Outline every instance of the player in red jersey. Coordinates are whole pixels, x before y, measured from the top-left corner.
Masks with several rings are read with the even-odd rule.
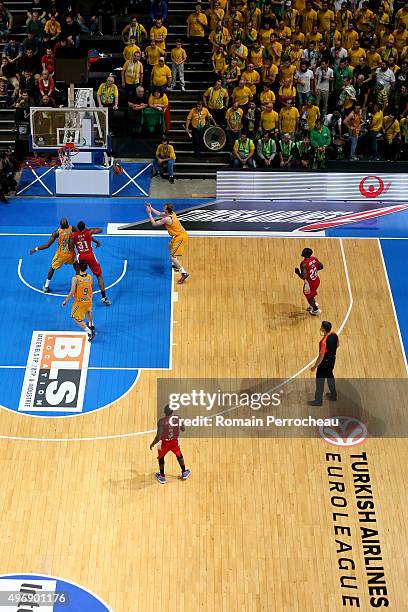
[[[308,311],[311,315],[317,316],[322,313],[315,299],[317,294],[317,290],[320,284],[320,280],[318,272],[323,269],[323,264],[313,255],[313,251],[309,248],[304,248],[301,254],[304,259],[300,264],[300,269],[295,267],[295,272],[304,282],[303,292],[309,304]]]
[[[84,222],[80,221],[77,225],[77,230],[72,235],[72,242],[76,249],[78,262],[85,261],[93,273],[97,278],[99,288],[100,288],[102,297],[101,301],[107,306],[111,306],[111,303],[106,296],[105,287],[101,267],[93,251],[92,245],[92,241],[95,242],[96,246],[100,248],[100,242],[96,240],[93,235],[102,233],[102,228],[89,228],[87,229]]]
[[[156,478],[161,485],[166,483],[164,467],[165,462],[164,457],[169,451],[173,452],[176,456],[182,472],[181,477],[184,481],[188,478],[191,472],[185,466],[184,459],[178,442],[179,432],[185,430],[184,424],[180,423],[178,415],[175,415],[167,404],[164,409],[165,416],[159,419],[157,425],[157,432],[155,437],[150,446],[151,450],[158,443],[158,460],[160,472],[155,474]]]

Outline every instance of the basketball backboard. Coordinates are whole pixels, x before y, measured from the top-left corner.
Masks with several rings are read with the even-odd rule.
[[[31,107],[30,112],[32,150],[57,150],[63,145],[70,142],[74,144],[83,151],[100,150],[104,151],[108,149],[108,108],[57,108]]]

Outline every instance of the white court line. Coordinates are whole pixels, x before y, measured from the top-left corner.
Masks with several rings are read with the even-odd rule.
[[[378,246],[381,259],[384,271],[385,278],[387,283],[389,294],[390,299],[394,315],[395,322],[400,342],[403,357],[407,374],[408,376],[408,365],[407,358],[400,328],[397,314],[390,284],[387,270],[380,239],[377,239]]]
[[[18,264],[17,272],[20,279],[22,283],[32,290],[36,292],[46,296],[57,297],[66,297],[66,294],[60,294],[51,292],[45,293],[40,289],[38,289],[29,284],[24,278],[21,271],[22,264],[22,260],[20,257]],[[109,290],[121,281],[125,275],[127,270],[127,259],[124,260],[123,269],[121,275],[110,285],[105,288],[105,291]],[[93,291],[93,295],[97,294],[101,292],[101,290],[96,290],[98,291]]]
[[[14,436],[0,435],[0,439],[19,441],[55,442],[73,442],[90,441],[109,440],[127,438],[156,433],[156,429],[150,430],[112,435],[92,437],[66,438],[37,438]],[[349,297],[349,305],[343,321],[337,331],[338,335],[342,332],[348,320],[352,310],[353,304],[353,296],[352,291],[342,238],[339,240]],[[299,376],[315,362],[316,356],[310,362],[289,378],[284,381],[276,388],[280,388]],[[116,402],[129,393],[137,381],[134,384],[124,395],[110,403],[108,406]],[[235,406],[217,414],[224,414],[236,408]]]

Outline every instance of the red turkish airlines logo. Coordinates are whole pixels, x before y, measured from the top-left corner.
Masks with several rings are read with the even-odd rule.
[[[369,198],[376,198],[388,191],[392,184],[390,181],[386,186],[380,177],[374,175],[370,175],[361,180],[359,186],[359,190],[362,196]]]
[[[340,447],[347,447],[359,445],[368,437],[368,432],[366,426],[362,422],[357,419],[352,417],[338,416],[337,419],[339,423],[337,427],[329,426],[324,426],[319,428],[320,436],[327,442],[332,445]]]

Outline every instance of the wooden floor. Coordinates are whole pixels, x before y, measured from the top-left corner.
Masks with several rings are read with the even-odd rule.
[[[351,454],[367,453],[390,609],[400,612],[408,610],[406,471],[408,447],[405,439],[372,439],[355,448],[338,450],[321,439],[233,439],[185,440],[181,446],[193,476],[186,482],[178,481],[178,464],[171,458],[168,462],[168,484],[160,487],[154,479],[156,456],[148,450],[153,435],[147,434],[89,441],[50,442],[1,440],[0,448],[1,573],[27,572],[51,574],[83,585],[105,600],[115,612],[131,611],[328,612],[347,609],[342,603],[342,595],[360,597],[360,610],[371,610],[351,478]],[[108,409],[75,419],[36,419],[0,412],[0,435],[40,438],[94,438],[152,430],[156,419],[156,379],[160,377],[289,378],[315,356],[319,337],[319,320],[306,314],[300,283],[293,273],[305,243],[297,239],[221,238],[192,238],[185,259],[193,278],[178,290],[179,298],[174,307],[173,371],[144,372],[129,395]],[[337,376],[403,378],[407,374],[376,240],[344,240],[343,246],[354,301],[342,334],[336,370]],[[350,299],[340,240],[313,239],[308,243],[325,265],[319,299],[324,315],[337,329],[345,319]],[[353,530],[349,538],[334,533],[326,453],[340,453],[350,507],[344,523]],[[351,557],[356,564],[356,571],[339,571],[338,558]],[[354,575],[359,589],[341,588],[341,575]],[[353,550],[338,554],[336,539],[350,542]]]

